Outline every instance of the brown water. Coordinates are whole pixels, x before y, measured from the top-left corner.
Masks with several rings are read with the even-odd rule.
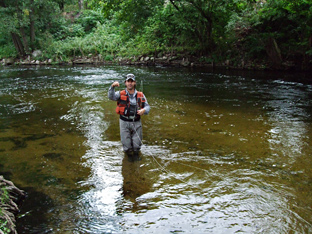
[[[1,68],[0,73],[0,172],[28,193],[18,220],[18,233],[238,233],[312,233],[312,227],[312,107],[312,82],[307,74],[295,74],[259,72],[232,73],[225,71],[214,72],[201,70],[108,66],[104,67],[53,67],[31,68]],[[151,106],[151,113],[143,119],[143,136],[142,161],[131,162],[124,156],[119,139],[118,117],[114,111],[116,104],[107,98],[107,89],[114,80],[122,81],[122,76],[128,73],[137,74],[138,89],[143,90]]]

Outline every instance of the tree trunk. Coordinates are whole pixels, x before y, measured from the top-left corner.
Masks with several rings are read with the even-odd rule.
[[[305,53],[304,55],[304,59],[302,67],[304,70],[308,70],[312,68],[312,58],[311,53]],[[308,41],[308,51],[311,51],[312,49],[312,34],[311,34]]]
[[[33,9],[34,0],[31,0],[30,5],[31,5],[31,9],[29,14],[30,26],[30,39],[31,49],[34,50],[35,36],[35,29],[34,12],[34,7]]]
[[[30,23],[30,36],[31,46],[31,50],[34,50],[35,38],[35,23],[36,22],[32,21]]]
[[[84,0],[78,0],[79,10],[80,11],[82,11],[84,8]]]
[[[59,7],[62,13],[64,10],[64,0],[63,0],[59,2]]]
[[[266,44],[265,48],[269,58],[270,59],[272,63],[274,68],[280,68],[282,64],[282,59],[281,52],[277,44],[275,39],[273,38],[269,38]]]
[[[2,0],[0,0],[0,7],[4,7],[5,9],[6,5],[5,2]]]
[[[20,31],[22,38],[25,52],[28,53],[29,53],[29,49],[27,40],[24,28],[22,27],[21,26]]]
[[[22,43],[20,38],[17,34],[12,32],[11,34],[14,45],[18,53],[21,57],[24,57],[26,55],[23,44]]]

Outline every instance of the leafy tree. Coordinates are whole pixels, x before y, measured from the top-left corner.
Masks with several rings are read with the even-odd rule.
[[[65,5],[68,5],[73,4],[79,0],[55,0],[55,3],[57,3],[59,7],[59,9],[63,12],[65,9]]]
[[[123,1],[119,0],[115,0],[99,1],[93,0],[88,3],[88,6],[92,9],[99,9],[103,13],[106,18],[111,19],[113,18],[121,27],[122,33],[126,39],[132,38],[143,29],[148,18],[154,14],[155,7],[164,5],[165,0],[129,0]]]
[[[279,47],[284,58],[298,60],[308,60],[308,56],[312,55],[311,43],[312,39],[312,2],[307,0],[283,0],[279,1],[275,0],[269,0],[262,4],[262,8],[258,12],[258,17],[253,18],[253,37],[257,37],[260,44],[262,44],[264,48],[270,40],[274,39]]]
[[[224,29],[231,15],[238,10],[238,3],[241,1],[229,0],[186,0],[180,1],[170,0],[170,3],[175,7],[176,11],[175,15],[180,18],[179,22],[185,26],[184,34],[188,34],[189,40],[195,36],[200,46],[199,50],[203,53],[206,53],[212,50],[215,46],[215,40],[224,34]]]
[[[59,10],[58,6],[56,2],[52,0],[47,1],[39,0],[2,0],[0,7],[0,20],[1,22],[0,31],[5,32],[6,35],[10,35],[14,44],[14,45],[20,56],[23,56],[35,49],[37,40],[36,32],[45,30],[51,25],[52,19]]]
[[[185,52],[198,55],[205,55],[210,59],[222,61],[229,59],[240,61],[246,59],[264,59],[278,57],[277,63],[281,64],[283,59],[303,60],[307,65],[311,61],[312,51],[312,0],[135,0],[100,0],[0,0],[0,55],[7,54],[13,55],[12,48],[15,48],[21,57],[37,48],[45,48],[48,55],[69,59],[70,56],[83,55],[91,53],[100,54],[107,58],[111,59],[118,55],[139,55],[170,51],[172,53]],[[71,11],[66,13],[62,11]]]
[[[90,10],[86,10],[82,12],[79,17],[76,21],[76,23],[80,23],[86,32],[90,32],[92,29],[96,28],[98,22],[102,24],[103,23],[105,22],[105,18],[104,17],[99,11]]]
[[[130,0],[123,1],[117,0],[113,0],[99,1],[93,0],[89,2],[89,7],[99,9],[107,18],[115,20],[117,24],[121,25],[121,33],[125,40],[133,39],[139,37],[135,40],[143,42],[143,40],[151,45],[153,44],[157,47],[164,46],[180,45],[186,48],[191,48],[195,51],[198,50],[202,53],[206,53],[215,47],[216,38],[219,38],[224,35],[224,29],[232,12],[238,11],[240,6],[247,1],[231,0],[182,0],[178,1],[174,0],[167,1],[161,0],[140,0],[136,1]],[[144,38],[139,39],[140,35]]]
[[[25,44],[23,44],[19,35],[20,34],[21,36],[25,36],[24,24],[23,17],[23,13],[18,1],[2,1],[1,4],[0,19],[1,25],[1,29],[0,29],[4,34],[5,35],[10,35],[12,38],[14,45],[18,52],[21,56],[25,55],[25,51],[24,46],[28,47],[28,43],[25,37],[23,37],[24,43]]]

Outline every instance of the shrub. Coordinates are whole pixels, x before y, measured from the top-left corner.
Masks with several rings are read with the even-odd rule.
[[[76,56],[85,56],[91,53],[94,55],[98,54],[102,54],[104,58],[107,56],[107,60],[111,60],[118,51],[120,50],[120,46],[122,43],[120,36],[119,37],[117,28],[108,22],[102,24],[98,23],[96,29],[91,33],[82,37],[70,37],[63,40],[51,40],[50,44],[46,48],[46,55],[50,57],[65,60],[71,57]]]
[[[16,49],[15,49],[13,44],[12,43],[8,43],[8,44],[0,46],[0,59],[11,57],[15,57],[14,58],[18,56]]]
[[[100,24],[104,23],[105,19],[101,13],[97,11],[91,10],[85,10],[79,17],[76,22],[80,24],[81,24],[85,31],[86,32],[90,32],[97,27],[97,24],[100,23]]]

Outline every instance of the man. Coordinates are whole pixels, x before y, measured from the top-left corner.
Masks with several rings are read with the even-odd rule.
[[[115,87],[120,86],[119,82],[115,81],[110,87],[108,92],[108,96],[110,100],[117,101],[116,113],[120,115],[120,121],[119,119],[120,129],[120,133],[121,141],[123,145],[123,149],[126,154],[130,156],[138,157],[139,153],[142,143],[142,131],[141,116],[149,113],[150,107],[143,93],[136,90],[136,82],[134,74],[127,74],[125,82],[126,89],[124,90],[115,92]]]

